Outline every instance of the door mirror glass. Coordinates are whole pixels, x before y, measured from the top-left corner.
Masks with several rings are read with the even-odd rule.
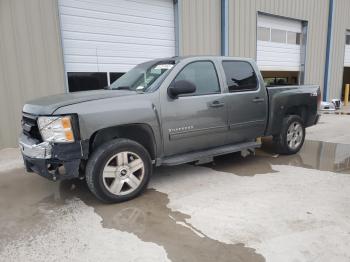
[[[168,89],[168,95],[172,98],[177,98],[179,95],[186,94],[194,93],[196,91],[196,87],[192,82],[185,80],[177,80],[179,81],[175,81],[173,85],[171,85]]]

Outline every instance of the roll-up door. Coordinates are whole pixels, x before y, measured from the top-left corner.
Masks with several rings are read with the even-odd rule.
[[[295,20],[278,17],[259,14],[258,16],[257,29],[257,63],[260,69],[264,71],[299,71],[301,63],[301,44],[302,22]]]
[[[109,83],[139,63],[156,58],[175,56],[174,4],[172,0],[59,0],[59,12],[61,24],[61,32],[63,48],[65,68],[67,74],[70,91],[76,91],[100,88]]]

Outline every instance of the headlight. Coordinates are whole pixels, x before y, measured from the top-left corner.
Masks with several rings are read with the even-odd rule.
[[[69,116],[61,116],[57,117],[39,117],[37,123],[38,121],[38,124],[39,130],[44,141],[50,142],[61,143],[74,142],[74,136],[71,121],[71,117]]]

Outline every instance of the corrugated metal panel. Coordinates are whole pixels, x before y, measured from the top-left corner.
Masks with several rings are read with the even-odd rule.
[[[329,99],[336,98],[340,98],[342,91],[342,86],[344,66],[345,46],[345,42],[346,30],[350,30],[350,15],[349,17],[350,9],[350,0],[334,0],[334,7],[333,32],[333,39],[331,47],[330,62],[330,68],[329,95]]]
[[[308,21],[308,32],[306,62],[306,71],[305,84],[317,84],[323,87],[323,83],[327,31],[329,0],[274,0],[229,0],[229,54],[233,56],[239,56],[250,57],[256,59],[257,45],[256,35],[257,13],[260,12],[280,16],[301,20]]]
[[[174,4],[172,0],[136,0],[132,1],[120,0],[106,0],[102,1],[96,0],[59,0],[59,7],[64,53],[64,60],[67,72],[126,72],[136,65],[149,60],[162,57],[170,57],[175,55]]]
[[[0,0],[0,7],[0,106],[0,148],[16,146],[18,135],[20,131],[21,110],[24,102],[30,99],[55,93],[62,93],[64,90],[64,73],[60,40],[58,13],[57,4],[55,0],[44,0],[46,1],[34,0],[30,1],[24,0]]]
[[[221,0],[181,0],[181,10],[180,32],[181,36],[180,51],[180,55],[220,55],[221,51]]]

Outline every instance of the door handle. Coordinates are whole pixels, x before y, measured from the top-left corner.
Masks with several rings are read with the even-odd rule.
[[[252,101],[252,102],[257,103],[264,102],[264,98],[255,97]]]
[[[210,107],[223,107],[224,106],[224,102],[217,100],[214,101],[209,104]]]

